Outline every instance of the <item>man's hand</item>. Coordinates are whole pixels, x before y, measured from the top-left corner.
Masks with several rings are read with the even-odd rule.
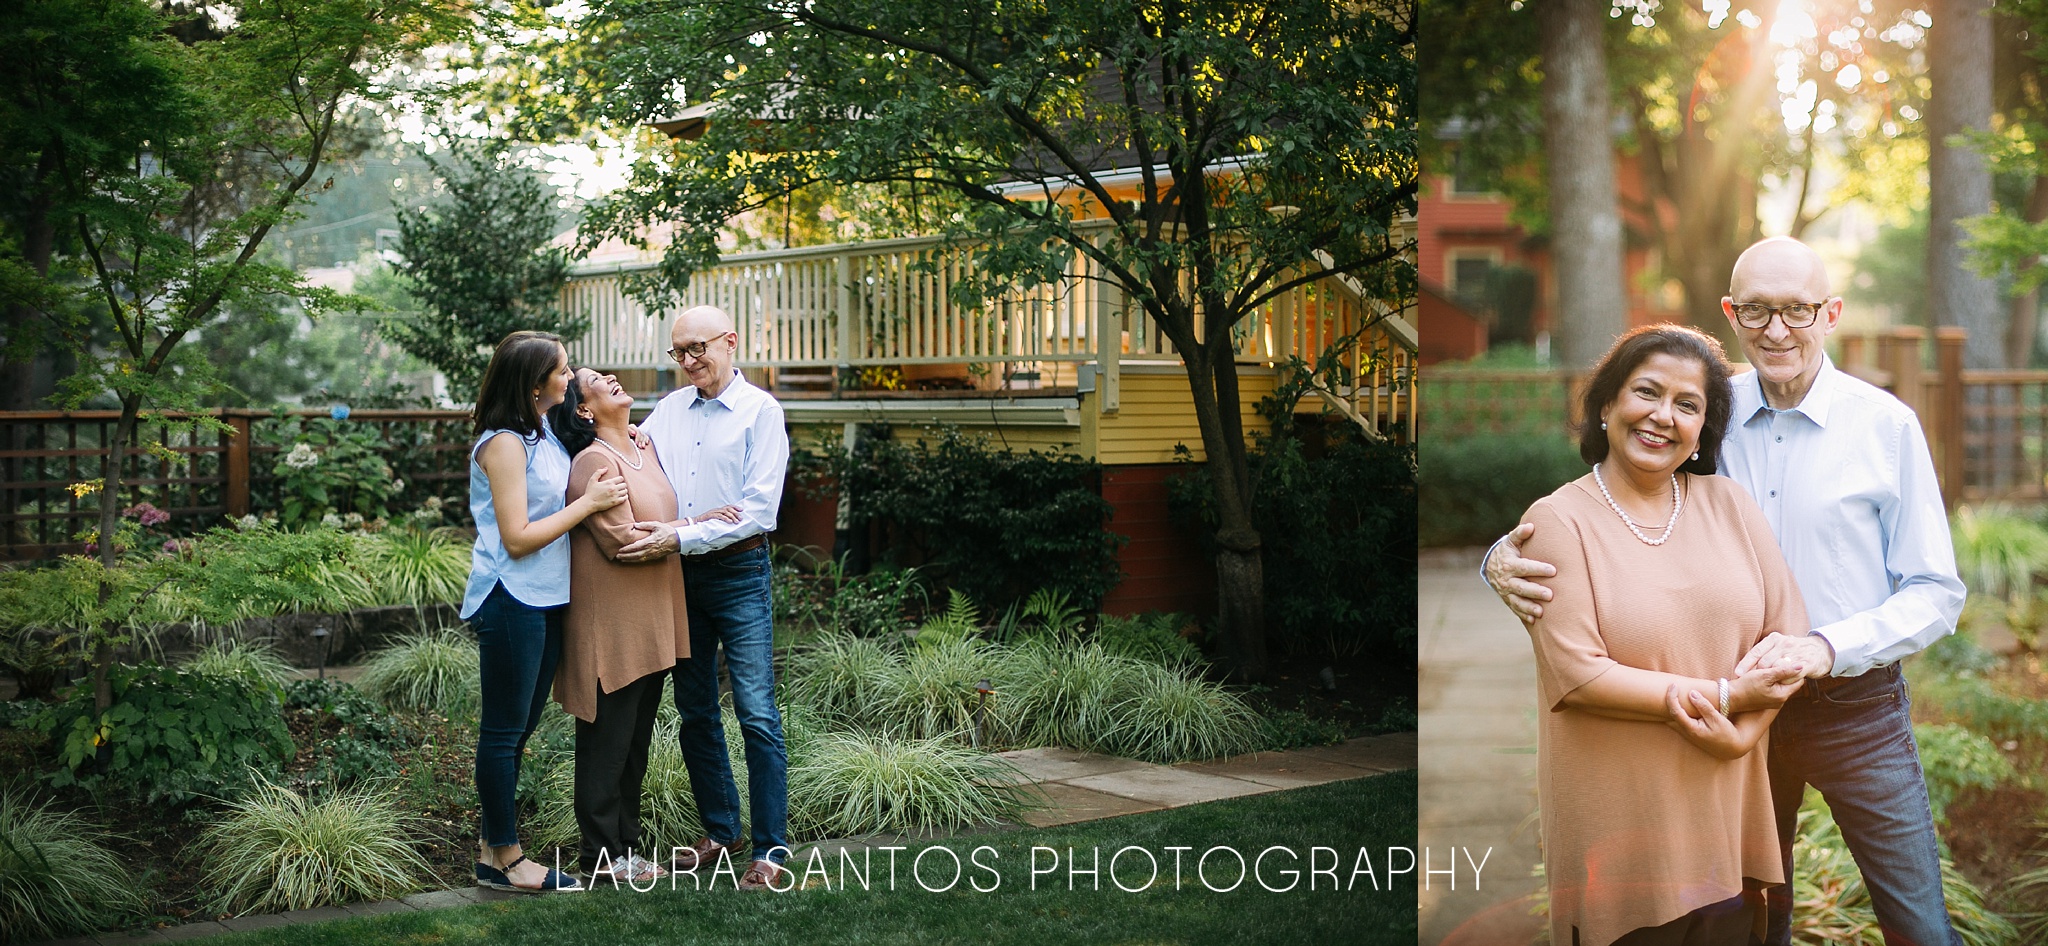
[[[722,521],[733,524],[738,524],[742,519],[741,508],[733,504],[719,507],[699,516],[686,520],[690,523],[699,523],[714,520]]]
[[[1779,707],[1803,686],[1805,681],[1805,666],[1798,663],[1780,663],[1766,666],[1758,666],[1740,674],[1730,682],[1730,710],[1737,713]]]
[[[651,533],[621,548],[615,559],[623,563],[636,563],[657,560],[677,552],[679,539],[673,526],[666,522],[652,521],[642,521],[633,523],[633,528]]]
[[[650,449],[654,446],[652,441],[637,425],[628,423],[627,428],[628,436],[637,447],[644,449]]]
[[[1669,718],[1665,724],[1714,758],[1729,760],[1739,758],[1748,751],[1733,723],[1719,711],[1713,700],[1696,691],[1688,690],[1682,699],[1677,684],[1667,688],[1666,707]]]
[[[1529,579],[1551,578],[1556,575],[1555,567],[1547,563],[1520,557],[1521,545],[1533,535],[1534,524],[1522,523],[1510,532],[1494,549],[1482,567],[1485,578],[1508,606],[1526,623],[1540,618],[1543,613],[1542,603],[1552,600],[1552,592],[1545,586]]]
[[[1814,634],[1789,635],[1773,632],[1758,642],[1736,665],[1735,672],[1739,675],[1758,667],[1769,667],[1796,664],[1802,666],[1804,675],[1813,678],[1826,677],[1831,673],[1835,656],[1832,646],[1823,636]]]

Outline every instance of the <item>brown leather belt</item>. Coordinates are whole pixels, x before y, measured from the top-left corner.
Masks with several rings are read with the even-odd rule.
[[[705,553],[693,555],[682,555],[681,559],[684,564],[702,564],[715,562],[764,547],[766,543],[765,535],[757,534],[729,546]]]

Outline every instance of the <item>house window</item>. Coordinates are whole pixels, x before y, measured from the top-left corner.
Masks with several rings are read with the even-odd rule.
[[[1490,169],[1482,167],[1462,148],[1455,151],[1452,156],[1449,193],[1453,197],[1474,197],[1491,196],[1495,194],[1494,179],[1496,175]]]
[[[1498,249],[1486,248],[1449,249],[1446,253],[1446,286],[1457,300],[1469,309],[1487,308],[1488,275],[1502,264],[1502,254]]]

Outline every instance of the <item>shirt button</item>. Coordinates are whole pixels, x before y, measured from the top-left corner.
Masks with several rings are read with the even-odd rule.
[[[1768,494],[1770,497],[1774,497],[1778,494],[1776,490],[1770,490]]]
[[[1776,438],[1776,442],[1782,443],[1784,439],[1783,436],[1779,436]]]

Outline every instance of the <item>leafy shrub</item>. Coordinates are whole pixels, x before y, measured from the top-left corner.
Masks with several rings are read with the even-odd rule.
[[[53,785],[104,785],[136,793],[146,801],[182,804],[197,796],[233,796],[247,787],[251,772],[273,776],[294,751],[275,687],[238,676],[215,676],[150,665],[114,668],[108,673],[114,702],[103,715],[95,712],[91,688],[76,686],[65,700],[40,714],[30,723],[48,734],[58,747],[60,767],[50,778]],[[102,745],[109,751],[103,771],[97,768],[95,760]]]
[[[425,830],[419,820],[392,807],[383,792],[373,789],[341,791],[317,802],[289,789],[264,782],[206,828],[203,842],[209,856],[208,885],[220,890],[215,908],[230,911],[307,909],[316,906],[395,897],[418,890],[430,869],[407,840]]]
[[[1349,655],[1389,647],[1412,651],[1415,641],[1416,468],[1411,447],[1369,442],[1352,427],[1295,427],[1291,423],[1255,445],[1248,458],[1252,482],[1252,521],[1265,540],[1261,552],[1269,635],[1286,652]],[[1218,520],[1206,467],[1193,466],[1169,481],[1169,500],[1179,514],[1204,524],[1200,540],[1212,553]]]
[[[1587,471],[1574,442],[1559,434],[1530,433],[1476,436],[1459,439],[1431,439],[1419,453],[1417,513],[1421,528],[1419,542],[1423,547],[1488,545],[1515,525],[1529,505]]]
[[[274,648],[267,643],[224,640],[209,645],[183,663],[182,668],[190,673],[243,679],[283,690],[295,675],[294,668],[278,656]]]
[[[1958,676],[1979,676],[2000,666],[2003,659],[1978,645],[1972,634],[1965,631],[1947,635],[1939,639],[1922,652],[1926,663],[1941,673]]]
[[[1180,634],[1180,629],[1192,622],[1184,615],[1154,612],[1130,617],[1122,617],[1105,614],[1100,617],[1096,639],[1107,652],[1173,667],[1198,666],[1206,662],[1199,648]]]
[[[1031,784],[1004,759],[940,739],[902,738],[879,734],[833,732],[808,739],[800,755],[793,752],[789,777],[793,828],[812,836],[845,837],[883,832],[944,831],[1014,819],[1033,806]]]
[[[2015,776],[2014,767],[1990,739],[1955,724],[1916,724],[1912,730],[1919,749],[1933,816],[1937,823],[1945,823],[1946,808],[1962,790],[1969,788],[1990,789]]]
[[[269,433],[282,448],[270,471],[280,495],[279,514],[284,525],[293,526],[320,521],[329,514],[355,513],[370,519],[384,518],[388,503],[404,486],[384,457],[389,448],[378,425],[327,418],[288,417],[280,408]]]
[[[915,556],[941,586],[960,589],[974,600],[1001,608],[1040,588],[1059,589],[1092,607],[1118,581],[1117,550],[1122,539],[1104,526],[1112,510],[1098,490],[1099,463],[1059,452],[1009,451],[950,426],[935,428],[928,437],[907,443],[894,440],[886,425],[865,430],[851,453],[829,440],[797,461],[810,483],[834,482],[849,498],[852,525],[887,524],[900,552]]]
[[[405,636],[373,655],[363,666],[357,685],[365,692],[392,708],[437,712],[452,718],[474,713],[479,698],[478,653],[475,641],[457,628],[444,629]]]
[[[471,564],[471,546],[451,530],[401,527],[359,537],[363,545],[363,564],[372,581],[371,602],[378,605],[402,605],[421,606],[458,603],[463,597]]]
[[[292,787],[304,789],[347,787],[364,781],[396,777],[400,770],[393,751],[404,741],[399,728],[388,712],[350,684],[328,679],[306,679],[294,681],[286,690],[285,710],[308,720],[324,736],[314,748],[312,764],[308,770],[293,780]]]
[[[144,906],[139,887],[123,860],[110,849],[118,840],[72,813],[37,804],[23,794],[0,791],[0,932],[0,939],[34,941],[95,930],[140,913]]]
[[[907,612],[923,603],[924,591],[916,569],[881,568],[862,575],[838,577],[828,602],[830,627],[860,636],[888,636],[902,633],[910,627]]]
[[[2015,740],[2037,744],[2048,743],[2048,702],[2005,693],[1988,680],[1971,677],[1936,675],[1917,676],[1911,681],[1919,704],[1936,709],[1943,718],[2000,741]]]

